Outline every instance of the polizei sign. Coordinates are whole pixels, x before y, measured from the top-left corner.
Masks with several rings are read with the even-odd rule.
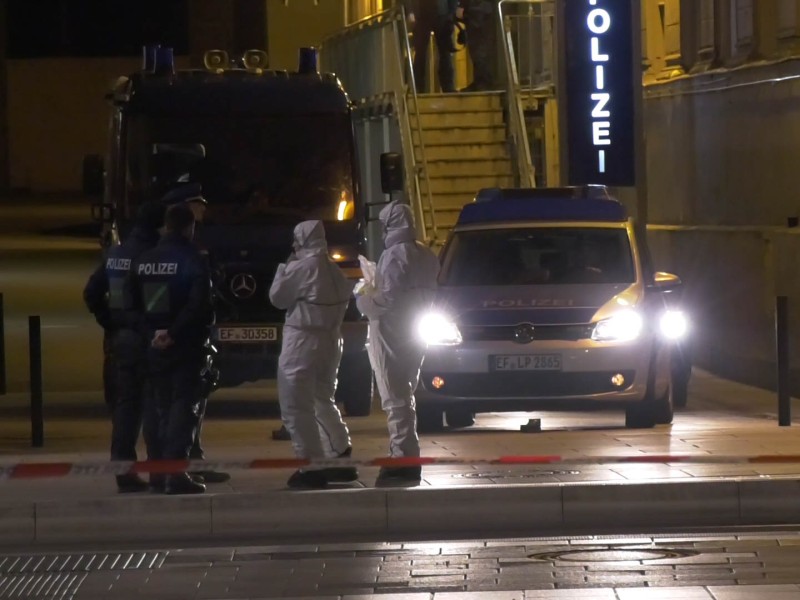
[[[570,185],[601,184],[616,186],[635,186],[634,91],[640,89],[641,81],[634,87],[633,35],[640,32],[632,28],[632,2],[639,0],[564,0],[566,72],[568,168],[568,177]]]

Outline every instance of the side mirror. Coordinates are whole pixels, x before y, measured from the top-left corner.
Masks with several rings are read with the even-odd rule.
[[[662,272],[656,272],[654,278],[654,282],[653,286],[656,290],[668,292],[675,291],[681,288],[682,282],[678,276],[670,273]]]
[[[403,162],[402,157],[399,153],[391,152],[380,154],[381,185],[383,194],[390,194],[393,192],[398,192],[403,190],[404,186]]]
[[[96,154],[84,155],[82,166],[82,185],[83,193],[88,196],[102,196],[104,188],[104,164],[102,156]]]

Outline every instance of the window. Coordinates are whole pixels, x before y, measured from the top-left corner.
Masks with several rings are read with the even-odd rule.
[[[537,227],[539,228],[475,231],[461,232],[455,235],[444,259],[440,283],[447,286],[496,286],[574,284],[624,284],[634,282],[634,272],[629,240],[626,230],[615,228]]]
[[[175,54],[188,54],[188,0],[138,0],[134,2],[119,0],[85,0],[78,2],[71,0],[8,0],[7,11],[8,33],[8,58],[133,56],[141,55],[142,44],[158,43],[175,48]]]

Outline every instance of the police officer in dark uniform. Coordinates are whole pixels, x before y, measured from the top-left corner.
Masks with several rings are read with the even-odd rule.
[[[201,374],[206,364],[206,347],[214,317],[211,297],[210,274],[207,263],[192,242],[196,219],[186,202],[168,207],[165,218],[165,233],[156,247],[144,253],[132,265],[126,284],[126,305],[136,317],[150,344],[148,351],[148,364],[152,390],[145,403],[144,432],[149,459],[188,460],[199,419],[199,406],[203,383]],[[193,494],[205,492],[205,485],[193,480],[187,472],[165,477],[151,476],[151,486],[157,491],[162,487],[167,494]]]
[[[206,364],[202,372],[202,380],[203,384],[200,399],[198,418],[198,424],[189,457],[194,460],[205,460],[205,455],[201,442],[201,432],[209,395],[216,389],[219,378],[218,369],[214,366],[213,349],[210,342],[206,346]],[[198,183],[187,183],[175,188],[166,193],[161,201],[167,206],[183,203],[189,206],[195,218],[196,227],[200,225],[203,221],[207,207],[207,201],[202,194],[202,185]],[[192,477],[201,483],[222,483],[230,480],[230,475],[224,472],[209,470],[191,472]],[[202,256],[208,261],[208,254],[205,249],[197,247]]]
[[[439,82],[442,92],[455,92],[455,78],[452,54],[455,49],[453,45],[453,35],[457,0],[403,0],[409,24],[413,29],[414,60],[413,67],[417,93],[427,93],[427,73],[428,49],[431,33],[433,33],[438,57],[438,72]]]
[[[466,27],[466,44],[473,66],[473,81],[461,92],[475,92],[495,89],[495,70],[497,57],[498,4],[497,0],[459,0],[459,6],[456,17],[464,19]]]
[[[112,414],[111,460],[137,460],[136,445],[141,427],[146,375],[146,342],[129,319],[123,305],[123,286],[132,262],[144,252],[155,246],[159,238],[159,229],[163,223],[165,208],[161,202],[147,202],[138,209],[134,227],[123,244],[110,247],[103,263],[91,274],[83,293],[85,304],[104,330],[104,386],[106,390],[106,399]],[[144,491],[149,485],[135,473],[116,476],[118,489],[120,493]]]

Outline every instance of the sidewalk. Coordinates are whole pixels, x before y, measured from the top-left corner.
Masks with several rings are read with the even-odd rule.
[[[33,480],[0,480],[0,545],[68,541],[138,541],[256,536],[295,539],[321,534],[370,537],[405,536],[529,534],[587,528],[756,525],[800,522],[800,464],[701,464],[661,462],[644,464],[580,464],[580,459],[687,454],[724,459],[733,456],[800,455],[800,436],[795,427],[777,427],[775,394],[712,377],[698,370],[692,384],[689,409],[678,413],[674,425],[647,430],[625,430],[622,413],[542,413],[543,433],[518,432],[530,415],[482,415],[474,428],[422,436],[422,456],[461,459],[486,459],[510,455],[559,455],[570,461],[564,465],[508,466],[481,464],[426,466],[419,488],[373,488],[377,467],[363,467],[359,484],[303,493],[284,489],[290,470],[235,470],[229,483],[209,486],[205,496],[173,497],[148,494],[117,495],[112,477],[85,475]],[[21,462],[105,461],[110,427],[99,394],[47,394],[44,449],[30,449],[25,395],[0,396],[0,468]],[[277,425],[272,387],[221,390],[213,399],[203,433],[207,457],[215,461],[292,457],[289,442],[273,442],[268,435]],[[386,456],[385,416],[376,409],[370,417],[349,419],[356,460]]]

